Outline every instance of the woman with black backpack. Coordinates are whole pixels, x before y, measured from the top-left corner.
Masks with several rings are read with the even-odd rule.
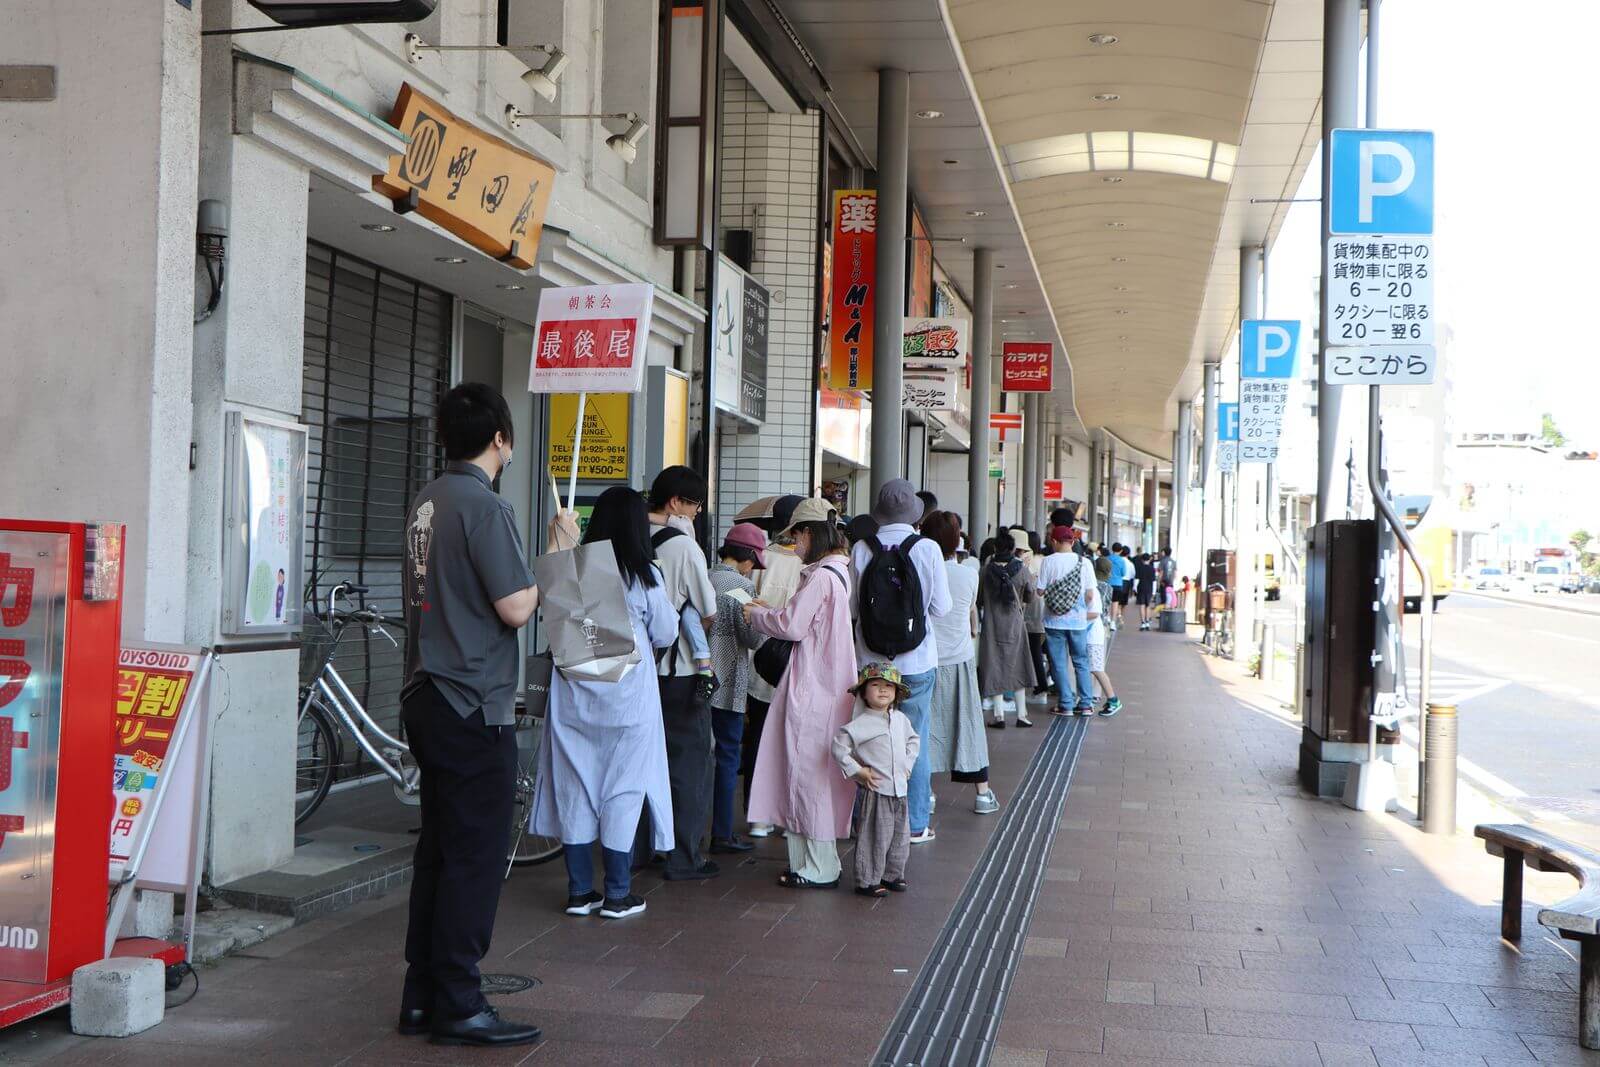
[[[1027,714],[1027,691],[1037,683],[1026,627],[1026,608],[1037,597],[1033,575],[1017,556],[1015,541],[1003,536],[996,539],[994,553],[983,569],[979,586],[978,603],[982,617],[978,661],[979,686],[985,709],[992,711],[991,728],[1004,728],[1008,694],[1014,704],[1019,728],[1033,726]]]

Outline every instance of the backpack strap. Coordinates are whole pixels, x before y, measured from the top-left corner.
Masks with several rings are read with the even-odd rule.
[[[671,526],[666,526],[651,536],[651,543],[653,548],[659,548],[667,541],[679,536],[685,536],[683,532],[675,527]]]

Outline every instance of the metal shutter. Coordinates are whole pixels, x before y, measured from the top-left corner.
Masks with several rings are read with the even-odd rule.
[[[372,590],[365,601],[396,621],[397,650],[380,636],[349,633],[340,646],[336,667],[376,721],[392,732],[398,731],[404,640],[400,574],[403,562],[405,517],[413,494],[439,471],[443,455],[435,434],[436,407],[449,383],[452,324],[450,295],[324,245],[308,245],[304,345],[303,419],[309,428],[306,551],[307,598],[323,611],[328,590],[345,578]],[[360,767],[358,747],[346,739],[343,778],[372,769]]]

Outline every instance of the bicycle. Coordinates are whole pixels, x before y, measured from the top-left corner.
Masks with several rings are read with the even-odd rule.
[[[396,797],[406,804],[420,804],[421,772],[405,743],[379,727],[333,665],[342,639],[353,624],[398,646],[382,613],[372,608],[340,610],[339,600],[366,594],[368,589],[343,580],[329,591],[326,614],[308,611],[307,633],[301,647],[302,678],[297,734],[296,794],[295,824],[300,825],[318,809],[328,795],[343,754],[340,727],[351,736],[374,765],[392,781]],[[526,832],[527,819],[537,787],[537,760],[545,724],[542,714],[530,714],[519,704],[514,725],[518,754],[506,869],[545,863],[562,853],[560,840]]]

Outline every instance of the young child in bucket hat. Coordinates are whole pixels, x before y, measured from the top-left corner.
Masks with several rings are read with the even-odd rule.
[[[857,894],[877,898],[908,889],[904,875],[910,844],[908,796],[908,780],[920,749],[920,740],[906,715],[897,706],[911,694],[900,672],[890,664],[874,662],[861,669],[857,685],[850,690],[857,698],[854,718],[836,732],[832,746],[833,755],[845,776],[858,782],[862,789],[856,824],[855,878]]]

